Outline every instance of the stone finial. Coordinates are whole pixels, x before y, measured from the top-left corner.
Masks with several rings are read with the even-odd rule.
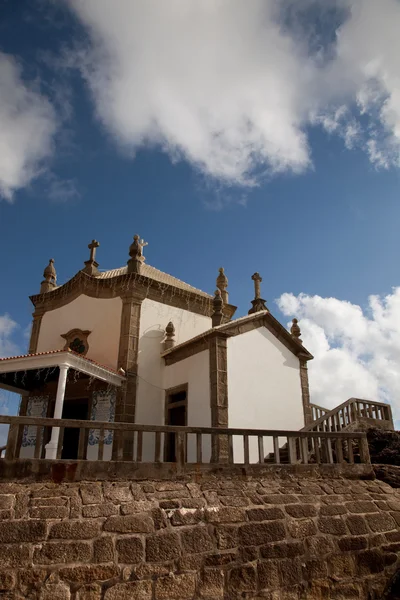
[[[214,296],[213,300],[212,327],[215,327],[222,324],[223,318],[223,306],[224,302],[223,302],[221,290],[217,289]]]
[[[97,240],[93,240],[88,246],[90,253],[90,257],[88,261],[85,261],[85,267],[83,270],[90,275],[98,275],[98,264],[95,259],[96,255],[96,250],[100,245]]]
[[[257,272],[252,275],[252,279],[254,282],[255,293],[254,300],[252,300],[252,308],[248,312],[248,314],[252,314],[261,311],[268,310],[268,309],[265,303],[266,301],[261,298],[261,286],[262,278],[258,272]]]
[[[164,350],[167,350],[173,347],[174,347],[175,343],[175,338],[174,340],[175,332],[175,328],[172,322],[170,321],[167,325],[165,329],[165,331]]]
[[[229,295],[226,289],[228,286],[228,279],[225,274],[224,272],[224,268],[220,267],[222,268],[219,268],[219,274],[216,280],[216,284],[217,288],[221,291],[222,299],[224,304],[228,304]]]
[[[44,279],[41,283],[40,293],[42,294],[53,290],[56,286],[56,271],[54,265],[54,259],[50,259],[48,266],[44,270],[44,274],[43,272]]]
[[[143,248],[149,244],[142,239],[141,239],[139,235],[135,235],[134,240],[129,249],[129,254],[131,258],[128,261],[128,273],[136,273],[140,274],[141,270],[141,266],[145,259],[143,252]]]
[[[298,342],[302,343],[302,342],[301,338],[300,340],[301,332],[300,328],[298,324],[298,321],[295,317],[292,321],[292,325],[290,331],[291,334],[293,338],[297,340]]]

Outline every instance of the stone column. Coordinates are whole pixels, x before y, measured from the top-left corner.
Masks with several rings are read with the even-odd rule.
[[[45,311],[42,307],[37,307],[32,315],[33,317],[31,333],[30,337],[29,350],[28,349],[29,354],[33,354],[37,352],[38,342],[41,324],[43,315],[44,315]]]
[[[60,419],[62,415],[65,393],[67,376],[69,367],[66,365],[59,365],[59,374],[54,413],[53,418]],[[47,459],[56,459],[60,427],[53,427],[52,430],[50,442],[45,447],[46,452],[45,457]]]
[[[135,422],[136,400],[138,380],[137,376],[138,370],[138,358],[139,336],[141,305],[143,298],[136,295],[130,294],[121,298],[123,303],[122,309],[120,341],[118,361],[118,367],[124,369],[126,376],[126,381],[123,387],[117,390],[115,421],[133,423]],[[124,447],[124,458],[128,459],[132,458],[132,448],[129,449],[129,440],[125,440]],[[114,444],[113,451],[113,458],[116,459],[115,446]]]
[[[311,424],[313,420],[311,407],[310,404],[310,396],[308,376],[308,371],[307,360],[299,354],[300,370],[300,377],[302,397],[304,418],[305,425]]]
[[[218,333],[211,337],[209,343],[210,377],[211,427],[228,428],[228,390],[227,367],[227,339],[225,335]],[[228,458],[228,445],[226,436],[219,436],[219,443],[215,440],[212,445],[212,461],[217,462],[226,461]]]

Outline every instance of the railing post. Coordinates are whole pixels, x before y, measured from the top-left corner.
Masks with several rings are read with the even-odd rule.
[[[185,433],[181,432],[179,432],[175,434],[176,447],[176,460],[178,467],[178,469],[182,469],[184,468],[185,460]]]
[[[11,424],[8,433],[6,450],[5,455],[5,459],[10,460],[17,458],[16,453],[16,447],[18,438],[19,428],[18,424]]]
[[[370,464],[370,457],[369,448],[366,435],[365,433],[361,434],[359,438],[360,458],[361,463],[366,464]]]
[[[67,376],[69,367],[66,365],[59,365],[59,374],[54,414],[53,418],[60,419],[62,416]],[[56,459],[57,453],[59,434],[60,427],[53,427],[52,430],[50,442],[46,445],[46,459]]]

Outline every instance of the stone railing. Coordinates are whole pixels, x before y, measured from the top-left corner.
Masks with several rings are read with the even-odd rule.
[[[319,419],[329,412],[330,412],[330,410],[321,406],[311,403],[310,404],[311,411],[312,413],[312,417],[313,421],[315,421]]]
[[[302,431],[329,432],[339,432],[355,423],[373,426],[375,425],[384,429],[394,429],[391,408],[392,407],[388,404],[363,400],[355,398],[351,398],[340,405],[329,411],[315,405],[311,405],[314,416],[314,411],[313,407],[315,407],[315,414],[318,414],[317,409],[322,410],[326,410],[324,414],[302,429]]]
[[[113,460],[129,460],[139,463],[175,462],[181,465],[188,464],[226,463],[231,464],[265,464],[265,458],[268,452],[273,452],[272,464],[307,464],[311,462],[315,464],[351,463],[355,462],[354,456],[356,452],[356,461],[365,464],[370,463],[366,434],[362,432],[349,432],[295,431],[219,428],[164,426],[43,418],[0,416],[0,423],[10,425],[5,453],[5,460],[12,460],[20,458],[22,431],[28,426],[31,432],[36,430],[35,442],[31,458],[40,459],[45,457],[44,448],[46,440],[50,437],[50,430],[55,427],[60,428],[56,460],[62,459],[64,433],[67,428],[79,429],[79,439],[77,451],[77,460],[87,460],[88,437],[96,432],[97,461],[104,460],[104,440],[108,432],[113,432]]]

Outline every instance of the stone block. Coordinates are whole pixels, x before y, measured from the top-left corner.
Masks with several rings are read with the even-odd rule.
[[[9,570],[0,570],[0,591],[9,590],[13,589],[15,587],[16,581],[15,573]]]
[[[345,537],[338,540],[338,545],[341,551],[353,551],[363,550],[368,547],[368,542],[367,538],[363,537],[354,537],[348,536],[350,537]]]
[[[30,508],[29,513],[30,518],[35,519],[65,519],[69,517],[69,508],[66,506],[35,506]]]
[[[119,508],[117,505],[110,503],[105,503],[101,504],[92,504],[86,505],[82,507],[82,516],[86,518],[93,518],[114,516],[119,514]]]
[[[31,498],[30,501],[30,505],[33,506],[68,506],[68,503],[70,499],[66,497],[58,497],[44,498],[38,497],[40,498]]]
[[[148,580],[138,581],[124,583],[119,583],[107,589],[104,596],[104,600],[151,600],[153,596],[152,593],[152,582]]]
[[[182,508],[182,509],[174,511],[170,518],[170,521],[173,526],[191,525],[200,523],[204,518],[204,511],[201,509],[188,509]]]
[[[80,486],[80,490],[83,504],[101,504],[103,501],[103,497],[102,488],[101,484],[97,483],[90,483],[88,484],[83,484]]]
[[[13,510],[9,509],[5,509],[7,510],[0,510],[0,520],[6,520],[8,521],[13,519]]]
[[[2,544],[23,542],[38,542],[44,540],[46,536],[47,530],[46,522],[44,521],[32,520],[34,521],[22,521],[0,522],[0,541]]]
[[[326,534],[337,535],[344,535],[348,532],[344,521],[339,517],[322,517],[318,519],[318,527],[321,532]]]
[[[132,497],[134,501],[146,501],[147,498],[141,485],[137,483],[132,483],[131,486],[131,491]],[[154,486],[146,486],[146,485],[142,487],[152,487]],[[154,487],[153,489],[154,492]]]
[[[363,552],[358,553],[355,558],[356,562],[357,572],[360,576],[367,576],[373,573],[378,573],[384,570],[385,564],[383,553],[375,549],[367,550]]]
[[[147,579],[155,579],[161,576],[164,576],[169,574],[173,566],[169,564],[165,565],[142,563],[133,567],[131,573],[130,579],[140,579],[138,580]]]
[[[400,527],[400,512],[394,511],[390,513],[391,515],[395,520],[398,526],[399,525]]]
[[[278,561],[260,561],[257,565],[258,584],[260,589],[262,590],[266,588],[278,588],[280,584]]]
[[[270,559],[293,558],[302,555],[304,552],[304,543],[300,541],[295,541],[291,542],[287,542],[274,544],[269,544],[261,547],[260,551],[262,558],[266,559]]]
[[[157,579],[155,585],[155,598],[158,600],[172,600],[179,599],[186,600],[193,597],[195,593],[196,583],[196,576],[192,573],[186,573],[177,575],[173,574]]]
[[[13,495],[0,495],[0,510],[3,510],[12,509],[14,505],[15,501],[15,496]]]
[[[132,515],[128,516],[117,516],[108,518],[104,525],[104,531],[110,531],[120,533],[150,533],[154,531],[154,525],[152,519],[146,515]]]
[[[365,517],[371,530],[375,532],[385,532],[390,531],[396,528],[396,523],[390,515],[386,513],[376,513],[378,514],[368,515]]]
[[[182,531],[181,536],[182,547],[184,552],[191,553],[200,553],[210,551],[214,549],[214,545],[212,540],[206,527],[203,526],[193,527],[193,528]]]
[[[241,546],[239,549],[239,555],[237,559],[239,563],[246,564],[244,563],[253,562],[259,559],[259,548],[254,546],[255,547],[249,546]]]
[[[28,563],[30,555],[30,551],[31,547],[27,544],[0,544],[0,563],[1,567],[18,567]]]
[[[118,558],[118,563],[132,564],[139,563],[143,559],[144,551],[143,543],[141,539],[137,537],[124,537],[117,540],[116,547]]]
[[[271,508],[256,508],[247,510],[246,514],[249,521],[265,521],[270,520],[283,519],[285,515],[281,509],[282,508],[273,507]]]
[[[233,496],[222,496],[224,497],[220,497],[221,503],[226,506],[240,507],[244,507],[248,506],[250,502],[248,498],[247,497]]]
[[[38,598],[40,600],[70,600],[71,596],[70,589],[66,583],[62,582],[47,582],[40,591]]]
[[[286,535],[285,529],[283,523],[279,521],[273,521],[271,522],[251,523],[243,525],[239,527],[239,538],[240,544],[253,546],[254,545],[263,545],[269,542],[283,540]]]
[[[109,564],[107,565],[75,565],[71,567],[67,567],[59,569],[59,575],[61,579],[71,582],[78,583],[91,583],[97,581],[105,581],[119,576],[120,570],[118,566],[114,564]]]
[[[206,597],[219,598],[224,596],[224,572],[219,569],[205,569],[201,578],[199,587],[200,595]]]
[[[298,584],[302,581],[303,577],[302,568],[301,563],[299,558],[295,558],[291,559],[285,559],[278,562],[278,567],[280,583],[281,587],[290,587],[294,586]]]
[[[101,600],[102,594],[102,588],[99,584],[91,583],[80,588],[76,595],[76,600]]]
[[[194,571],[199,572],[203,568],[206,555],[202,554],[183,554],[178,562],[180,572]],[[172,570],[171,566],[167,574]]]
[[[156,506],[154,502],[146,500],[139,501],[135,501],[121,504],[121,515],[128,515],[143,512],[149,511]],[[118,506],[114,505],[117,510],[118,513]]]
[[[35,548],[33,560],[34,564],[57,564],[75,562],[86,562],[90,560],[92,555],[92,550],[91,545],[87,542],[51,542],[45,543],[40,546]]]
[[[292,504],[294,505],[289,505],[285,507],[286,512],[292,517],[297,518],[313,517],[317,515],[317,510],[315,506],[311,504]]]
[[[322,505],[320,508],[320,516],[329,516],[342,515],[348,512],[344,505],[334,504],[332,505]]]
[[[261,496],[265,504],[293,504],[299,502],[298,498],[294,495],[286,494],[269,494]]]
[[[181,549],[179,537],[176,533],[161,533],[154,535],[148,536],[146,540],[146,560],[149,562],[164,562],[178,557],[180,553]]]
[[[195,508],[200,509],[205,508],[207,504],[204,498],[184,498],[180,500],[180,503],[182,508],[193,509]]]
[[[225,550],[235,548],[239,545],[238,527],[234,526],[228,526],[220,525],[216,527],[215,536],[216,534],[218,548],[221,550]]]
[[[353,535],[360,535],[368,533],[368,528],[364,517],[357,515],[352,515],[347,518],[346,521],[347,526]]]
[[[181,490],[173,491],[169,491],[155,492],[154,494],[154,498],[158,500],[175,500],[185,498],[190,498],[190,494],[188,490],[187,489],[183,489]]]
[[[342,555],[333,555],[327,559],[328,568],[330,576],[336,578],[341,579],[345,579],[353,576],[354,572],[354,561],[352,556],[348,554],[344,554]]]
[[[231,594],[236,594],[232,597],[243,597],[246,592],[249,593],[256,591],[257,587],[257,573],[256,569],[252,564],[233,568],[228,572],[228,589]]]
[[[287,526],[290,533],[292,537],[297,538],[306,538],[313,535],[317,534],[317,529],[315,523],[310,519],[303,519],[301,520],[297,520],[295,521],[291,520],[287,522]]]
[[[241,522],[245,520],[245,513],[243,509],[236,507],[229,507],[225,506],[223,507],[214,507],[206,509],[205,514],[207,520],[212,523],[228,523]]]
[[[20,586],[22,589],[34,587],[38,588],[38,584],[43,584],[48,576],[47,570],[42,568],[24,568],[19,571],[18,577]],[[24,565],[21,563],[21,567]]]
[[[319,558],[328,554],[332,554],[334,550],[334,545],[333,541],[329,537],[323,536],[314,536],[305,540],[306,546],[311,557]]]
[[[160,492],[169,491],[177,491],[184,490],[186,489],[186,485],[182,483],[171,481],[164,481],[166,482],[161,482],[156,485],[156,491],[162,491]]]
[[[354,513],[371,513],[378,512],[377,506],[371,501],[357,501],[355,502],[349,502],[345,505],[349,512]]]
[[[96,563],[104,563],[114,561],[115,556],[113,540],[111,536],[102,536],[102,537],[95,539],[93,545],[93,561]]]
[[[386,539],[390,542],[400,542],[400,531],[392,531],[394,532],[389,532],[385,534]]]
[[[126,485],[115,482],[108,482],[104,484],[104,497],[108,500],[114,503],[119,504],[125,502],[129,502],[133,500],[131,491],[130,486],[126,484]]]
[[[355,583],[339,583],[335,584],[330,593],[331,600],[357,600],[363,598],[363,594],[362,585]]]
[[[159,507],[162,509],[167,510],[172,509],[176,509],[180,507],[180,502],[176,500],[164,500],[159,502]]]
[[[302,565],[303,573],[303,578],[307,581],[312,581],[316,579],[322,579],[326,578],[327,574],[327,564],[325,560],[308,560]]]
[[[100,523],[95,520],[84,520],[86,521],[79,520],[71,521],[65,521],[51,525],[49,532],[49,539],[74,539],[79,540],[96,538],[100,533]]]

